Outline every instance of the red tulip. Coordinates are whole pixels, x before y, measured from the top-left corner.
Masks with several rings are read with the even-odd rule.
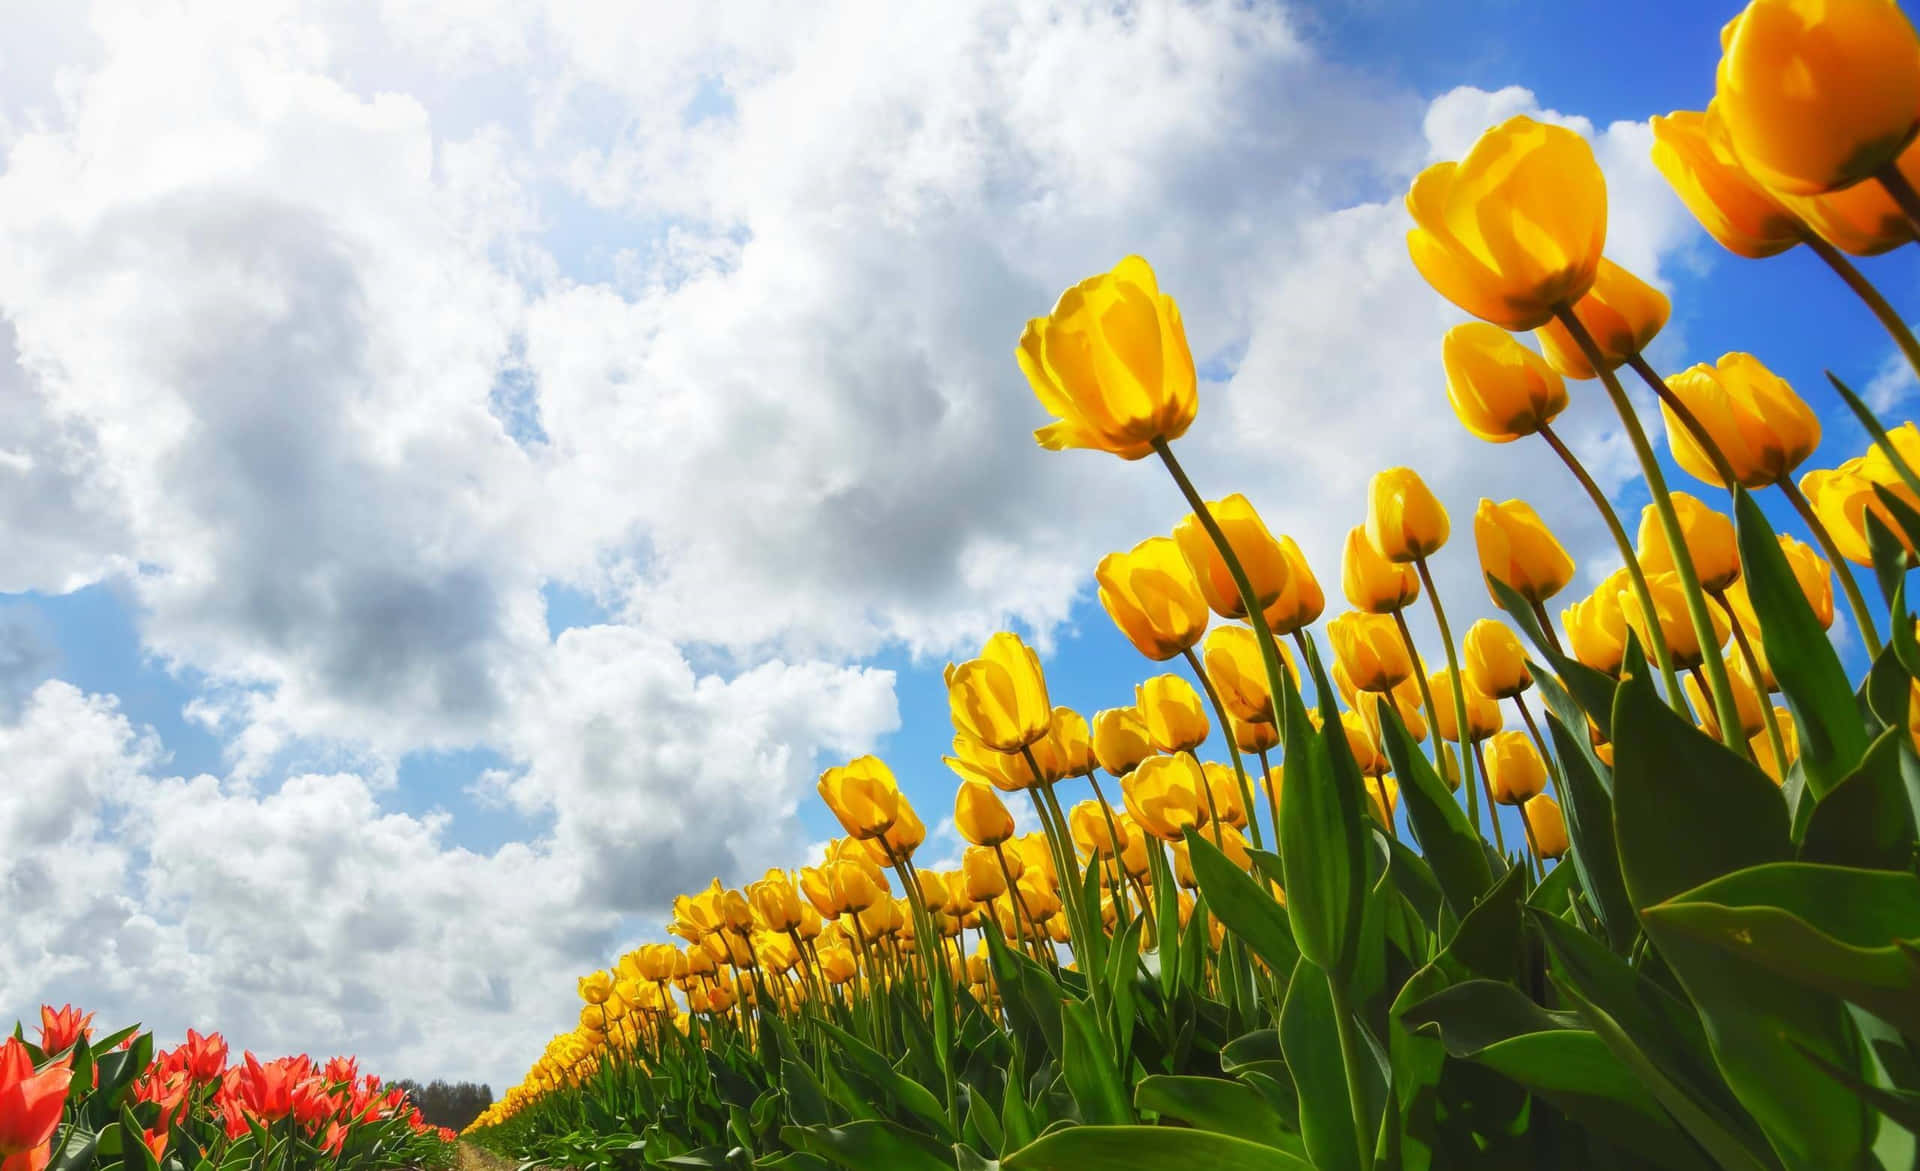
[[[219,1079],[225,1071],[228,1057],[228,1046],[221,1034],[217,1032],[204,1036],[189,1028],[186,1042],[173,1052],[181,1056],[184,1070],[195,1084],[205,1084]]]
[[[73,1047],[79,1040],[91,1038],[93,1013],[82,1014],[68,1003],[58,1010],[44,1004],[41,1010],[40,1047],[47,1054],[63,1052]]]
[[[264,1122],[273,1122],[285,1117],[293,1110],[292,1091],[299,1078],[293,1060],[285,1058],[262,1065],[250,1051],[244,1054],[245,1066],[238,1083],[238,1095],[246,1110]]]
[[[36,1072],[24,1043],[10,1036],[0,1047],[0,1168],[4,1171],[40,1171],[51,1157],[51,1147],[68,1091],[71,1072],[63,1060]]]

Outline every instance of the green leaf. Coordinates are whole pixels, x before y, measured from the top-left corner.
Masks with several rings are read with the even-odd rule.
[[[1134,1122],[1129,1096],[1105,1039],[1100,1034],[1089,1005],[1077,1000],[1063,1000],[1065,1051],[1063,1057],[1063,1074],[1084,1121],[1090,1124],[1124,1124]]]
[[[1802,761],[1810,791],[1816,798],[1823,795],[1856,766],[1867,747],[1865,731],[1852,698],[1852,688],[1832,644],[1804,596],[1773,531],[1755,501],[1743,488],[1733,490],[1739,543],[1747,590],[1759,622],[1767,658],[1795,719]]]
[[[1864,1101],[1913,1134],[1920,1135],[1920,1092],[1880,1086],[1869,1083],[1854,1072],[1840,1068],[1813,1053],[1804,1053],[1806,1057],[1829,1076],[1852,1091]]]
[[[1560,652],[1541,626],[1530,604],[1512,588],[1490,575],[1485,576],[1502,610],[1506,610],[1532,642],[1535,648],[1553,669],[1553,675],[1566,682],[1568,690],[1561,692],[1577,700],[1584,714],[1592,719],[1604,735],[1611,739],[1611,723],[1616,683],[1612,678]],[[1548,681],[1547,673],[1533,671],[1536,681]]]
[[[1287,1064],[1298,1090],[1301,1134],[1307,1151],[1317,1171],[1358,1171],[1358,1156],[1353,1114],[1348,1095],[1331,993],[1326,975],[1303,964],[1295,970],[1281,1013],[1280,1034]]]
[[[1757,1126],[1725,1082],[1714,1063],[1704,1029],[1693,1009],[1576,927],[1550,915],[1534,912],[1530,919],[1548,946],[1553,966],[1552,981],[1613,1053],[1635,1072],[1696,1141],[1728,1167],[1778,1167]]]
[[[1281,705],[1286,732],[1286,786],[1279,835],[1293,937],[1301,953],[1318,967],[1344,978],[1351,966],[1362,917],[1366,884],[1360,799],[1362,785],[1346,741],[1335,713],[1325,734],[1312,728],[1292,677],[1283,672]],[[1329,704],[1334,693],[1309,637],[1305,657],[1320,694]]]
[[[1806,824],[1799,853],[1802,860],[1879,869],[1898,869],[1911,862],[1916,835],[1901,759],[1909,743],[1909,732],[1903,720],[1900,726],[1889,728],[1876,739],[1854,771],[1815,801]]]
[[[860,1171],[952,1171],[952,1157],[948,1147],[898,1125],[882,1120],[851,1122],[839,1127],[811,1126],[807,1127],[789,1126],[781,1129],[781,1139],[788,1145],[824,1158],[840,1166]]]
[[[1734,870],[1791,857],[1787,810],[1779,789],[1763,772],[1671,711],[1655,696],[1648,672],[1626,678],[1617,692],[1615,716],[1614,825],[1625,886],[1635,906],[1643,908]]]
[[[1418,750],[1397,712],[1389,705],[1381,705],[1382,746],[1398,778],[1410,828],[1455,916],[1464,916],[1492,883],[1493,877],[1483,843],[1427,758]]]
[[[838,1050],[837,1056],[850,1061],[856,1071],[874,1085],[886,1099],[886,1105],[904,1107],[929,1125],[933,1134],[945,1144],[950,1144],[958,1138],[952,1131],[942,1103],[930,1090],[896,1070],[883,1055],[851,1034],[823,1019],[816,1023],[835,1043]]]
[[[1185,832],[1192,871],[1212,913],[1235,935],[1245,942],[1275,973],[1291,973],[1301,954],[1295,943],[1286,909],[1202,835],[1189,826]]]
[[[1467,974],[1491,980],[1512,980],[1516,977],[1521,923],[1521,900],[1526,872],[1521,866],[1509,869],[1496,886],[1463,919],[1444,949],[1440,963],[1461,975]]]
[[[1004,1171],[1246,1171],[1314,1171],[1316,1166],[1278,1149],[1207,1131],[1143,1126],[1096,1127],[1084,1126],[1059,1130],[1002,1159]]]
[[[1548,713],[1547,719],[1561,773],[1561,795],[1564,800],[1563,812],[1571,847],[1570,860],[1614,949],[1625,952],[1639,932],[1621,869],[1615,833],[1613,799],[1596,772],[1585,729],[1568,728],[1555,713]]]
[[[800,1125],[825,1124],[833,1121],[824,1089],[807,1066],[789,1058],[783,1060],[781,1066],[781,1086],[787,1097],[789,1105],[788,1113],[791,1121]]]
[[[1554,1014],[1536,1004],[1511,984],[1485,979],[1472,979],[1453,985],[1403,1011],[1402,1020],[1410,1028],[1439,1038],[1451,1056],[1470,1057],[1489,1046],[1519,1034],[1576,1029],[1580,1022],[1567,1014]]]
[[[1181,1121],[1197,1129],[1224,1134],[1305,1156],[1305,1150],[1301,1137],[1282,1126],[1264,1096],[1250,1085],[1237,1081],[1207,1077],[1155,1075],[1142,1079],[1135,1089],[1135,1105],[1140,1109]]]
[[[1739,871],[1646,910],[1648,920],[1705,942],[1788,979],[1850,1001],[1884,1018],[1911,1038],[1920,1039],[1920,917],[1920,879],[1909,872],[1879,871],[1796,862],[1770,865]]]

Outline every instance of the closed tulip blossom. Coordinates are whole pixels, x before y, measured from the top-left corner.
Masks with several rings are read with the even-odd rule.
[[[1208,509],[1246,573],[1257,606],[1264,610],[1284,597],[1290,582],[1291,560],[1244,495],[1236,494],[1208,504]],[[1221,617],[1241,620],[1248,615],[1228,566],[1197,516],[1191,513],[1177,525],[1173,535],[1179,549],[1198,582],[1208,606]]]
[[[947,669],[946,676],[950,709],[955,728],[1001,753],[1016,753],[1046,736],[1051,722],[1052,707],[1037,654],[1012,633],[1002,631],[989,638],[980,657]]]
[[[1736,655],[1728,663],[1728,674],[1741,724],[1742,739],[1750,739],[1762,732],[1765,726],[1760,693],[1742,658]],[[1713,704],[1703,693],[1697,681],[1691,675],[1683,679],[1683,688],[1704,729],[1715,738],[1720,738],[1719,720]]]
[[[1558,859],[1565,855],[1569,847],[1567,832],[1559,805],[1549,794],[1541,793],[1522,805],[1522,812],[1533,844],[1542,859]]]
[[[1116,822],[1109,831],[1110,813],[1098,802],[1090,799],[1076,804],[1069,814],[1070,833],[1077,848],[1085,856],[1115,857],[1125,849],[1126,838]]]
[[[1368,540],[1364,526],[1355,526],[1349,533],[1344,547],[1342,565],[1342,587],[1347,599],[1356,609],[1375,614],[1388,614],[1403,609],[1418,597],[1420,586],[1417,570],[1411,565],[1394,562],[1381,555]]]
[[[849,835],[862,840],[881,837],[892,825],[897,815],[901,798],[892,773],[878,758],[869,755],[857,758],[845,765],[827,769],[821,774],[817,787],[821,797]]]
[[[975,846],[996,846],[1014,837],[1015,825],[1012,816],[993,788],[973,781],[965,781],[959,786],[955,799],[955,827],[964,839]]]
[[[1469,629],[1463,645],[1464,667],[1467,679],[1475,688],[1496,699],[1512,698],[1524,692],[1533,682],[1524,650],[1513,630],[1494,619],[1480,619]]]
[[[1608,369],[1616,368],[1644,350],[1662,330],[1670,317],[1671,305],[1667,296],[1629,271],[1603,257],[1593,287],[1571,309],[1590,334]],[[1562,321],[1554,320],[1540,327],[1536,335],[1552,368],[1566,377],[1581,380],[1597,378],[1598,373]]]
[[[1398,782],[1391,776],[1385,774],[1378,776],[1366,776],[1365,785],[1371,811],[1381,825],[1391,830],[1398,804],[1399,792]]]
[[[1710,593],[1719,593],[1740,577],[1741,567],[1732,519],[1710,508],[1685,492],[1673,492],[1672,499],[1680,524],[1687,552],[1693,563],[1703,588]],[[1637,552],[1644,571],[1650,574],[1675,570],[1674,558],[1655,510],[1649,506],[1643,512],[1639,530]]]
[[[1191,752],[1207,739],[1211,727],[1199,696],[1185,679],[1169,673],[1148,679],[1136,688],[1136,707],[1142,714],[1151,742],[1158,751],[1166,753]]]
[[[1442,351],[1449,400],[1457,417],[1470,433],[1487,442],[1505,443],[1536,433],[1568,407],[1568,397],[1562,375],[1540,356],[1503,329],[1484,322],[1470,322],[1452,327],[1443,338]]]
[[[1156,751],[1144,719],[1134,706],[1097,711],[1093,721],[1092,736],[1093,749],[1101,767],[1112,776],[1123,777]]]
[[[1222,625],[1212,630],[1206,638],[1203,659],[1207,675],[1231,716],[1240,721],[1266,722],[1274,720],[1274,709],[1257,637],[1251,629],[1238,625]],[[1284,645],[1278,645],[1283,663],[1297,679],[1297,672]]]
[[[1483,133],[1463,160],[1430,166],[1415,179],[1405,201],[1416,226],[1407,236],[1412,261],[1430,285],[1464,311],[1503,328],[1517,331],[1537,328],[1552,317],[1556,306],[1576,303],[1593,285],[1606,235],[1607,211],[1604,178],[1588,144],[1575,132],[1518,115]]]
[[[1764,259],[1794,247],[1804,239],[1805,225],[1778,197],[1746,172],[1727,146],[1718,145],[1709,133],[1707,112],[1682,110],[1650,120],[1655,143],[1651,154],[1658,170],[1705,230],[1730,252],[1750,259]]]
[[[1034,433],[1039,445],[1048,449],[1086,448],[1106,451],[1131,460],[1150,454],[1155,441],[1173,441],[1185,433],[1197,413],[1197,375],[1175,300],[1160,291],[1152,268],[1138,256],[1127,256],[1112,271],[1089,278],[1063,292],[1049,316],[1029,321],[1015,350],[1018,363],[1040,403],[1057,420]]]
[[[1327,633],[1333,645],[1336,658],[1356,687],[1363,691],[1386,692],[1408,679],[1412,673],[1412,662],[1394,621],[1384,616],[1350,612],[1341,615],[1328,624]]]
[[[1153,537],[1137,545],[1127,553],[1112,553],[1103,558],[1095,570],[1099,599],[1114,623],[1141,654],[1155,661],[1167,660],[1196,645],[1207,629],[1211,614],[1196,579],[1172,537]]]
[[[1269,751],[1280,744],[1279,731],[1276,723],[1271,721],[1257,722],[1239,720],[1230,715],[1230,732],[1236,747],[1243,753],[1257,754]]]
[[[1732,147],[1746,169],[1770,188],[1798,196],[1831,191],[1864,181],[1895,160],[1920,130],[1920,46],[1911,23],[1894,0],[1755,0],[1723,30],[1723,53],[1716,77],[1715,109],[1726,128]]]
[[[1586,666],[1610,675],[1618,674],[1624,658],[1627,624],[1620,597],[1630,589],[1628,575],[1624,569],[1613,572],[1589,597],[1574,602],[1563,612],[1562,621],[1568,637],[1568,644],[1575,658]]]
[[[1357,712],[1349,710],[1341,712],[1342,729],[1359,771],[1366,777],[1378,777],[1390,770],[1390,764],[1378,744],[1373,731],[1367,721]]]
[[[1290,634],[1316,622],[1324,611],[1325,595],[1304,555],[1291,536],[1282,536],[1279,541],[1280,549],[1288,564],[1287,585],[1278,598],[1268,605],[1263,612],[1271,632],[1277,636]]]
[[[1088,721],[1075,710],[1062,706],[1054,708],[1049,733],[1045,743],[1057,761],[1062,777],[1082,777],[1091,775],[1099,766],[1092,744]]]
[[[1547,776],[1545,765],[1533,743],[1524,732],[1502,731],[1488,738],[1484,751],[1490,789],[1496,802],[1509,805],[1523,804],[1544,790]]]
[[[1244,828],[1247,824],[1247,815],[1240,796],[1236,775],[1231,767],[1218,762],[1209,761],[1202,764],[1202,773],[1206,780],[1211,801],[1211,815],[1220,822],[1238,828]]]
[[[0,1162],[29,1171],[45,1168],[66,1101],[72,1071],[64,1060],[54,1062],[37,1071],[23,1041],[9,1036],[0,1043]]]
[[[1455,710],[1452,681],[1449,671],[1436,671],[1429,676],[1429,688],[1433,696],[1434,708],[1432,715],[1435,732],[1444,740],[1459,744],[1458,722]],[[1465,696],[1469,729],[1473,741],[1485,740],[1501,729],[1503,718],[1499,704],[1466,681],[1463,690]]]
[[[1648,588],[1661,631],[1677,668],[1698,667],[1704,660],[1705,649],[1689,616],[1677,573],[1655,572],[1647,574]],[[1626,620],[1645,648],[1652,648],[1656,637],[1632,589],[1622,589],[1619,594],[1620,608]],[[1717,653],[1728,637],[1730,629],[1722,612],[1716,607],[1710,607],[1709,612],[1713,633],[1712,650]]]
[[[1474,526],[1476,545],[1482,573],[1508,586],[1537,606],[1561,591],[1571,580],[1574,569],[1573,561],[1530,504],[1518,499],[1497,503],[1484,497],[1476,508]]]
[[[977,847],[966,850],[962,857],[962,879],[967,896],[976,902],[985,902],[999,897],[1006,891],[1006,879],[999,859],[991,848]]]
[[[1867,476],[1868,466],[1864,458],[1853,458],[1834,469],[1818,469],[1807,472],[1800,480],[1799,486],[1814,512],[1829,533],[1836,549],[1846,560],[1869,568],[1873,564],[1865,521],[1870,514],[1898,538],[1905,530],[1875,494],[1875,481]],[[1881,484],[1915,506],[1911,491],[1903,485]]]
[[[1730,351],[1713,364],[1700,363],[1666,379],[1669,390],[1688,409],[1744,487],[1757,488],[1784,481],[1819,445],[1822,431],[1817,416],[1784,379],[1779,378],[1751,354]],[[1693,433],[1663,404],[1667,432],[1676,463],[1698,479],[1720,487],[1729,487]]]
[[[1169,842],[1180,841],[1186,826],[1203,827],[1208,819],[1205,792],[1206,781],[1199,764],[1189,753],[1171,756],[1156,756],[1144,762],[1122,781],[1126,809],[1136,824],[1154,836]]]
[[[1369,485],[1366,535],[1375,550],[1388,560],[1399,563],[1415,562],[1438,551],[1448,539],[1450,529],[1446,512],[1416,472],[1409,468],[1398,467],[1376,472]]]

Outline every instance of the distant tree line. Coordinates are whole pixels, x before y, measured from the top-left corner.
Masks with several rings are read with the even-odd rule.
[[[494,1102],[489,1085],[466,1082],[451,1083],[436,1079],[423,1085],[409,1079],[401,1079],[390,1084],[403,1088],[428,1124],[448,1127],[456,1131],[462,1130],[486,1108]]]

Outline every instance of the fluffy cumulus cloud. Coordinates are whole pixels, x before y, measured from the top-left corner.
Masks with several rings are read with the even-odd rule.
[[[1086,601],[1094,559],[1177,520],[1180,502],[1153,467],[1039,452],[1026,437],[1043,420],[1010,357],[1021,326],[1072,281],[1139,250],[1181,302],[1205,379],[1202,414],[1183,450],[1207,492],[1244,491],[1335,580],[1338,543],[1383,462],[1418,466],[1453,510],[1463,542],[1476,497],[1528,494],[1595,570],[1610,554],[1547,451],[1524,443],[1490,460],[1447,411],[1436,339],[1457,318],[1407,264],[1399,193],[1428,160],[1457,156],[1489,122],[1526,110],[1592,138],[1613,195],[1614,257],[1658,281],[1685,223],[1647,162],[1644,124],[1596,126],[1512,88],[1416,95],[1324,59],[1284,6],[936,5],[914,13],[860,0],[806,6],[390,3],[353,12],[303,3],[104,3],[45,7],[0,58],[0,590],[60,593],[109,578],[125,584],[144,652],[197,691],[189,713],[225,746],[221,775],[176,776],[162,744],[100,695],[65,684],[47,632],[0,609],[0,881],[29,916],[0,967],[0,1015],[71,995],[165,1026],[224,1022],[257,1047],[352,1048],[400,1072],[509,1079],[563,1017],[569,977],[655,922],[673,890],[800,855],[796,806],[822,762],[877,746],[897,726],[893,675],[864,661],[888,648],[937,659],[1009,621],[1047,635]],[[409,755],[468,746],[497,755],[467,805],[521,821],[519,841],[469,850],[458,818],[393,787]],[[1622,479],[1622,444],[1600,402],[1582,388],[1564,431],[1607,483]],[[549,634],[543,591],[558,585],[594,598],[607,622]],[[1454,556],[1442,585],[1466,609],[1485,605],[1470,558]]]

